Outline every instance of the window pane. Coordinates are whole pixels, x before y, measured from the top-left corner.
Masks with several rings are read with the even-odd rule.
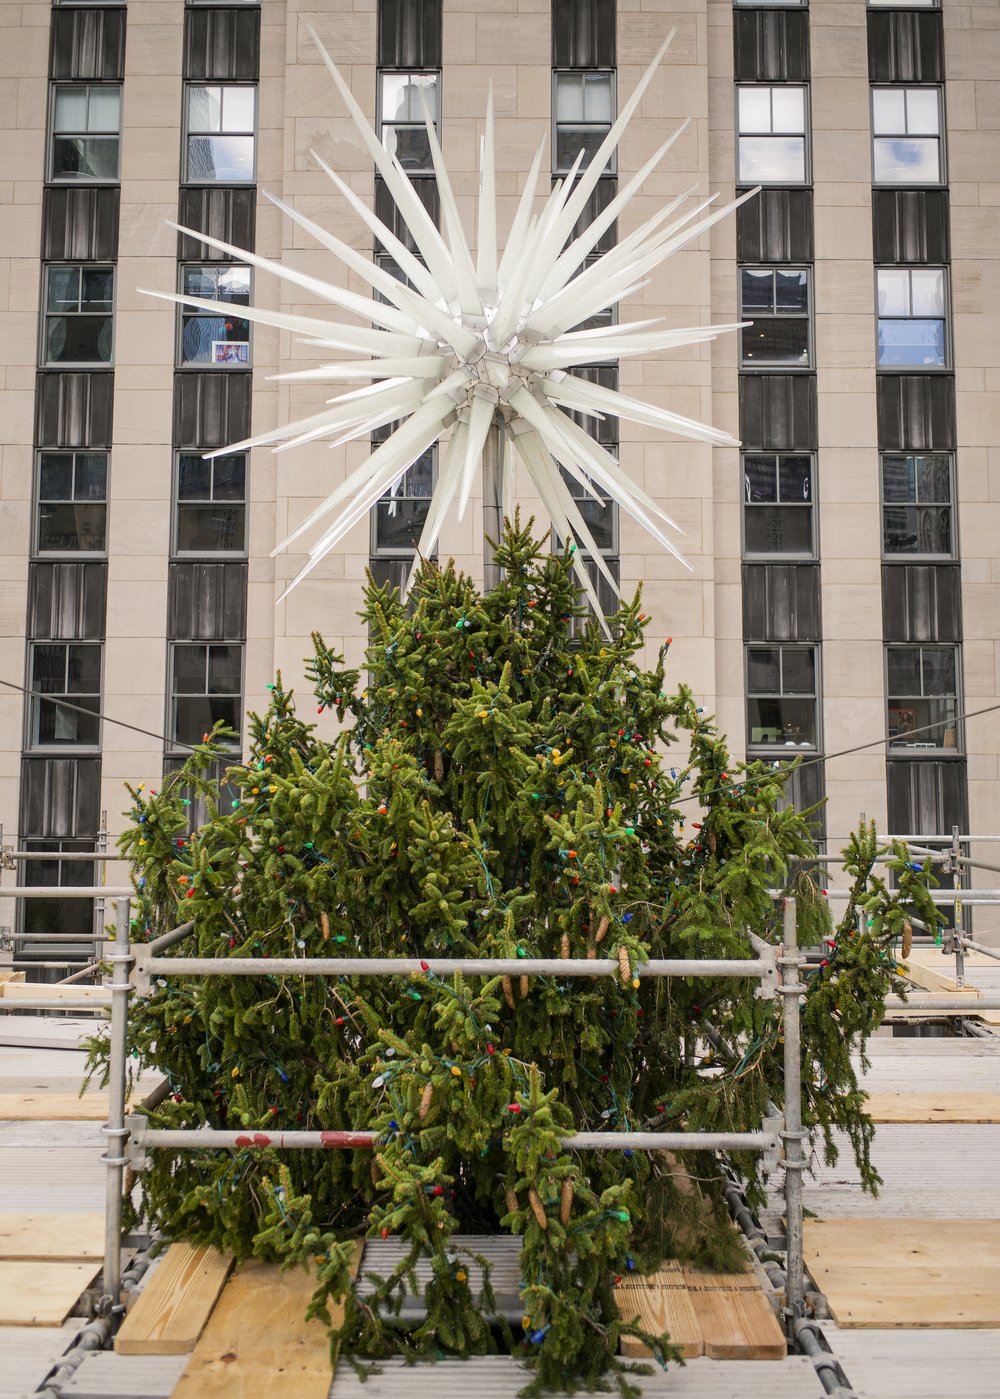
[[[421,124],[425,122],[424,102],[433,120],[437,119],[437,74],[383,74],[381,78],[382,86],[382,122],[416,122]]]
[[[940,111],[938,90],[934,88],[906,88],[906,122],[905,131],[911,135],[938,135],[940,128]]]
[[[376,548],[380,550],[408,552],[416,547],[427,515],[428,506],[426,501],[401,498],[387,500],[383,498],[377,503],[375,527],[376,531]]]
[[[98,694],[100,689],[101,648],[97,646],[69,646],[68,651],[67,676],[67,684],[66,693],[71,694]]]
[[[766,699],[748,699],[748,730],[751,743],[773,743],[788,747],[812,748],[816,746],[816,704],[814,699],[792,699],[775,697]]]
[[[49,701],[36,701],[33,706],[34,741],[38,744],[77,744],[95,746],[99,739],[99,721],[96,714],[82,713],[77,709]],[[97,697],[76,696],[71,703],[90,709],[97,709],[99,702]]]
[[[106,499],[107,457],[106,453],[78,453],[76,457],[75,484],[75,499],[80,500],[98,500],[102,501]]]
[[[945,327],[943,321],[919,320],[890,320],[880,319],[878,323],[878,363],[880,367],[942,367],[946,364],[945,347]]]
[[[943,316],[945,311],[944,274],[943,269],[914,269],[911,273],[912,314],[920,316]]]
[[[54,108],[53,127],[54,132],[84,132],[87,128],[87,89],[83,87],[58,87],[56,91]]]
[[[744,484],[747,502],[773,502],[777,500],[776,458],[772,456],[746,455],[743,460],[744,466]]]
[[[174,645],[173,653],[174,692],[178,694],[204,694],[206,689],[207,666],[206,647],[199,645]]]
[[[242,504],[228,505],[202,504],[182,504],[178,506],[176,548],[179,553],[212,553],[230,550],[242,551],[245,546],[245,508]]]
[[[45,693],[63,693],[65,689],[66,669],[66,646],[60,644],[46,645],[42,644],[33,646],[32,657],[32,688]]]
[[[81,280],[81,304],[84,309],[95,311],[111,311],[113,304],[113,270],[109,268],[83,268]]]
[[[121,92],[119,87],[91,87],[89,97],[89,108],[87,129],[92,132],[118,132],[120,128],[120,110]]]
[[[556,168],[560,171],[568,170],[583,149],[584,157],[581,168],[586,168],[591,162],[607,135],[607,127],[593,128],[566,126],[558,126],[556,134]]]
[[[72,457],[68,454],[42,453],[39,460],[39,498],[43,501],[65,501],[72,498],[73,476],[73,468]]]
[[[744,268],[741,274],[742,306],[744,314],[750,310],[771,310],[773,306],[774,284],[774,274],[771,270],[751,269]]]
[[[612,103],[611,74],[588,73],[583,76],[583,120],[590,122],[602,122],[610,124],[612,117]]]
[[[776,291],[776,306],[779,311],[785,311],[806,313],[808,306],[808,273],[803,269],[795,270],[778,270],[775,275]]]
[[[776,87],[771,89],[772,107],[772,130],[776,133],[803,133],[805,129],[804,112],[804,92],[802,88],[792,87]]]
[[[184,266],[182,274],[182,291],[186,294],[201,297],[205,299],[217,299],[217,269],[206,266]]]
[[[250,182],[253,178],[254,150],[254,136],[191,136],[188,142],[188,165],[187,178],[192,181],[229,183]]]
[[[894,507],[885,509],[885,553],[952,554],[951,533],[951,509],[946,506],[922,506]]]
[[[47,271],[47,286],[46,309],[53,312],[68,311],[77,311],[79,307],[80,285],[80,269],[76,267],[50,267]]]
[[[899,88],[890,89],[878,88],[872,92],[873,114],[873,131],[876,135],[902,133],[906,132],[906,115],[904,90]]]
[[[42,503],[39,507],[38,548],[40,552],[103,552],[106,547],[106,505],[102,503],[86,505],[67,503],[62,504]]]
[[[809,507],[777,506],[748,506],[745,513],[745,546],[747,554],[794,554],[811,555],[813,551],[812,534],[812,511]]]
[[[874,176],[876,183],[914,185],[940,183],[940,171],[937,138],[877,137],[874,142]]]
[[[911,314],[909,270],[899,270],[879,269],[877,275],[878,314],[888,316],[907,316]]]
[[[389,152],[396,156],[404,170],[408,172],[427,172],[433,169],[429,139],[425,127],[386,126],[383,130],[383,142]]]
[[[112,317],[92,316],[69,316],[65,317],[48,317],[46,325],[46,363],[110,363],[112,343]]]
[[[190,454],[182,454],[179,459],[178,476],[178,497],[183,500],[209,500],[211,491],[212,464],[198,455]]]
[[[812,467],[811,458],[807,456],[788,456],[779,458],[779,495],[783,503],[794,503],[811,502],[811,489]]]
[[[748,692],[754,694],[777,694],[780,690],[780,675],[779,652],[778,648],[749,648],[747,655]]]
[[[739,177],[741,182],[802,183],[805,179],[805,143],[802,137],[773,137],[752,136],[739,138]]]
[[[214,459],[213,488],[213,495],[216,500],[239,501],[244,500],[246,458],[241,455],[232,455]]]
[[[890,696],[907,698],[918,697],[921,693],[920,662],[919,648],[888,647],[887,652],[887,691]]]
[[[922,455],[913,459],[916,467],[917,498],[922,502],[949,502],[951,497],[950,474],[950,458],[942,455]]]
[[[241,132],[255,132],[255,89],[251,87],[227,87],[222,89],[222,113],[221,130],[228,133]]]
[[[578,122],[584,119],[583,74],[556,74],[556,122]]]
[[[884,456],[883,461],[883,488],[885,501],[908,502],[915,500],[916,480],[916,458],[909,456]]]
[[[738,88],[738,129],[741,134],[766,133],[771,132],[771,88]]]
[[[923,694],[933,696],[942,696],[955,695],[957,691],[956,676],[956,653],[953,647],[942,647],[926,646],[921,648],[923,672]]]
[[[209,647],[208,694],[238,694],[241,689],[242,659],[242,646],[214,645]]]
[[[782,689],[785,694],[815,694],[815,655],[811,649],[803,649],[785,648],[782,652]]]
[[[248,305],[250,297],[250,268],[243,266],[219,269],[217,282],[218,286],[217,300]]]
[[[187,89],[188,113],[188,131],[193,132],[220,132],[222,116],[221,91],[219,87],[192,86]]]
[[[750,326],[742,331],[742,343],[743,363],[753,365],[776,365],[805,367],[809,364],[808,341],[808,321],[782,317],[753,320]]]

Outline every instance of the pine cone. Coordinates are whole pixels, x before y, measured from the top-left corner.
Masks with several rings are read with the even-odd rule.
[[[567,1228],[570,1220],[571,1209],[574,1192],[573,1184],[570,1179],[566,1179],[563,1184],[561,1193],[560,1214],[560,1223]]]
[[[610,923],[609,917],[606,914],[601,920],[595,935],[595,945],[599,945],[603,940],[608,930]]]
[[[904,960],[908,957],[912,949],[913,935],[912,924],[908,921],[904,921],[902,931],[901,955]]]
[[[418,1113],[420,1121],[424,1121],[428,1114],[431,1104],[433,1096],[433,1085],[429,1081],[424,1088],[420,1101]]]
[[[513,1213],[519,1210],[520,1206],[516,1192],[512,1188],[508,1188],[506,1192],[506,1202],[508,1213]]]
[[[624,947],[618,948],[618,961],[623,985],[627,986],[631,985],[632,975],[628,950]]]
[[[505,1000],[509,1008],[513,1011],[516,1007],[513,993],[512,980],[508,975],[501,978],[501,983]]]
[[[322,931],[323,941],[329,941],[330,937],[330,926],[328,914],[323,910],[320,914],[320,920]]]
[[[570,942],[568,933],[564,933],[561,938],[560,951],[561,958],[568,959],[570,956]]]
[[[519,984],[521,999],[526,999],[529,993],[529,977],[526,975],[522,975],[519,980]]]
[[[442,783],[444,776],[444,758],[442,750],[436,749],[434,756],[434,778],[437,783]]]
[[[542,1230],[547,1230],[548,1224],[548,1217],[536,1192],[533,1188],[528,1190],[528,1200],[533,1213],[537,1222]]]

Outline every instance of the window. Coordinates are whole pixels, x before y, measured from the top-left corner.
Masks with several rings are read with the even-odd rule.
[[[171,647],[171,698],[170,735],[176,744],[197,745],[216,723],[221,721],[239,733],[241,729],[242,694],[242,645],[237,643],[211,644],[174,643]],[[233,747],[238,747],[238,740],[233,740]]]
[[[782,555],[812,557],[815,553],[814,518],[813,457],[808,454],[745,453],[743,457],[744,489],[744,552],[748,555]]]
[[[425,72],[382,72],[379,77],[380,117],[380,136],[387,150],[395,155],[406,173],[433,173],[430,145],[426,128],[426,117],[428,113],[439,135],[439,74]]]
[[[435,473],[435,448],[431,446],[406,471],[401,478],[376,504],[373,514],[373,532],[371,549],[373,555],[410,554],[416,549],[429,509]],[[373,451],[379,443],[373,440]]]
[[[181,307],[179,363],[184,366],[209,365],[230,368],[248,368],[250,363],[250,322],[236,314],[228,315],[216,311],[190,307]],[[243,264],[191,264],[181,267],[181,293],[209,300],[232,304],[234,308],[250,305],[251,269]]]
[[[97,746],[99,741],[99,720],[97,712],[100,706],[102,648],[100,644],[44,642],[30,645],[30,688],[40,694],[30,698],[30,747],[73,746]],[[87,712],[54,702],[58,698],[63,698]]]
[[[42,362],[48,365],[77,364],[110,364],[112,360],[114,269],[110,266],[68,265],[51,265],[45,268],[45,290]]]
[[[945,272],[943,268],[879,268],[877,272],[878,340],[878,367],[883,368],[939,368],[947,365]]]
[[[59,898],[58,889],[95,885],[98,865],[90,860],[39,860],[24,861],[22,868],[25,887],[52,889],[51,897],[24,899],[20,933],[33,938],[37,935],[55,936],[50,943],[33,940],[18,947],[17,954],[20,963],[66,959],[65,968],[27,967],[28,982],[55,981],[67,974],[71,968],[91,959],[95,929],[93,900],[80,898]],[[70,855],[94,852],[94,841],[25,840],[23,850],[37,853]],[[58,940],[67,936],[75,937],[80,944]]]
[[[186,147],[184,179],[192,183],[246,183],[254,180],[256,88],[252,86],[189,85],[186,90]]]
[[[882,454],[883,550],[886,555],[914,554],[951,556],[954,550],[952,498],[952,457],[948,454]]]
[[[892,645],[887,647],[887,723],[890,748],[954,750],[958,747],[958,666],[957,647],[950,645]]]
[[[752,323],[741,332],[741,362],[744,367],[808,368],[810,364],[809,273],[805,268],[741,268],[741,318]]]
[[[583,167],[589,165],[611,128],[615,104],[614,77],[610,72],[591,71],[555,72],[555,90],[553,107],[555,115],[553,146],[555,173],[565,173],[570,169],[582,149],[584,153]],[[614,168],[614,154],[606,169],[612,172]]]
[[[748,735],[751,746],[779,745],[788,748],[818,748],[817,689],[817,660],[815,646],[784,646],[748,646],[747,651],[747,677]]]
[[[935,185],[943,182],[941,130],[941,91],[935,87],[894,87],[872,89],[873,183],[888,185]]]
[[[50,178],[54,181],[87,181],[115,182],[119,176],[121,87],[116,85],[58,84],[53,89],[52,127]]]
[[[105,552],[106,548],[107,482],[107,452],[41,452],[38,459],[36,552],[41,553]]]
[[[197,453],[180,453],[177,465],[177,492],[174,549],[176,554],[203,554],[245,550],[246,498],[246,453],[228,454],[207,460]]]
[[[738,142],[738,178],[741,183],[801,184],[807,182],[805,87],[783,86],[743,86],[737,88]]]

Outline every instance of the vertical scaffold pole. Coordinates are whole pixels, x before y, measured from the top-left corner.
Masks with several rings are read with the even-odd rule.
[[[952,866],[953,888],[956,894],[954,906],[954,941],[956,964],[956,982],[959,987],[965,987],[965,960],[962,939],[964,935],[963,918],[963,908],[961,896],[962,884],[960,827],[953,824],[952,833],[951,862]]]
[[[796,900],[788,897],[783,905],[783,947],[779,964],[782,970],[784,1057],[784,1153],[786,1228],[786,1291],[785,1308],[790,1337],[794,1336],[795,1323],[803,1314],[804,1286],[803,1235],[803,1176],[804,1164],[801,1091],[800,1022],[799,1000],[803,987],[798,974],[801,963],[797,939]]]
[[[122,897],[117,904],[114,950],[109,957],[112,968],[111,990],[112,994],[109,1074],[109,1119],[101,1129],[106,1139],[106,1149],[102,1159],[107,1166],[103,1290],[100,1306],[101,1313],[111,1317],[112,1329],[121,1311],[121,1230],[123,1195],[123,1172],[127,1159],[124,1154],[124,1145],[128,1135],[125,1119],[129,974],[133,959],[130,948],[130,900]]]
[[[499,542],[502,534],[505,505],[503,498],[503,460],[504,452],[503,431],[500,419],[495,415],[483,447],[483,517],[484,539],[484,589],[488,591],[500,583],[500,570],[495,561],[493,550],[487,539]]]

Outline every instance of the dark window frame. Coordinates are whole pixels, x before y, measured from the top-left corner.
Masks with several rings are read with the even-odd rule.
[[[734,125],[735,137],[736,181],[737,185],[797,188],[812,187],[812,160],[810,86],[809,82],[781,83],[777,82],[765,83],[736,83],[734,90]],[[802,92],[802,132],[742,131],[740,120],[740,93],[749,90],[765,90],[769,92],[796,90]],[[744,138],[761,137],[772,140],[783,136],[793,136],[801,139],[803,144],[803,179],[790,179],[785,174],[772,178],[764,178],[757,174],[744,175],[741,166],[741,143]],[[773,99],[771,105],[773,121]]]
[[[370,557],[374,559],[413,559],[417,551],[417,542],[425,521],[437,480],[439,462],[438,443],[433,443],[404,473],[397,485],[384,493],[375,503],[369,513],[370,521]],[[390,508],[398,503],[411,503],[415,505],[423,503],[419,526],[416,530],[416,538],[413,546],[407,547],[397,544],[379,544],[380,507],[388,504]],[[431,479],[430,492],[426,495],[397,493],[397,487],[407,485],[411,472],[429,456],[431,465]],[[373,439],[372,450],[382,444]]]
[[[25,707],[25,750],[33,754],[47,755],[61,753],[72,755],[100,753],[102,737],[102,721],[99,716],[102,705],[105,655],[104,641],[60,639],[29,640],[26,649],[26,686],[32,692]],[[42,707],[47,703],[63,699],[87,709],[96,715],[96,733],[92,740],[83,741],[67,737],[44,740],[39,737],[42,719]],[[99,658],[99,673],[96,691],[72,690],[69,675],[71,650],[97,651]],[[35,654],[43,648],[64,650],[63,668],[64,680],[63,688],[43,689],[35,683]],[[54,705],[56,719],[61,714],[74,723],[85,723],[87,718],[76,710]],[[84,702],[89,700],[96,702],[91,710]]]
[[[203,454],[189,449],[175,449],[173,456],[174,463],[172,493],[171,557],[185,561],[206,558],[221,561],[246,559],[248,552],[249,500],[248,495],[249,455],[247,451],[220,454],[206,462],[210,477],[210,495],[201,501],[195,497],[183,502],[180,495],[182,459],[188,457],[201,458]],[[239,547],[186,549],[180,547],[182,509],[189,508],[196,513],[209,513],[213,508],[223,513],[228,505],[242,512],[242,543]],[[242,457],[244,474],[242,499],[238,500],[222,497],[216,498],[214,494],[217,463],[231,457]]]
[[[257,165],[259,150],[259,121],[260,117],[259,84],[254,82],[213,80],[187,80],[183,85],[181,124],[181,184],[191,186],[246,186],[255,184],[257,177]],[[205,138],[214,136],[231,136],[242,139],[249,137],[254,145],[250,174],[242,178],[210,178],[191,173],[191,138]],[[232,131],[193,128],[191,122],[191,94],[197,90],[237,90],[253,94],[253,123],[251,128],[242,128]]]
[[[762,450],[754,448],[741,450],[740,461],[742,478],[741,539],[741,558],[751,562],[778,562],[813,561],[819,558],[819,512],[817,508],[817,454],[815,450]],[[767,511],[779,511],[785,509],[810,513],[809,530],[811,545],[809,550],[760,550],[751,548],[748,543],[748,510],[756,511],[762,515]],[[810,499],[803,503],[780,500],[780,463],[782,458],[807,458],[810,466]],[[749,499],[749,489],[745,461],[747,457],[773,458],[775,473],[775,500],[754,502]]]
[[[100,261],[65,260],[42,263],[41,292],[41,307],[39,323],[38,367],[44,369],[92,371],[105,371],[115,368],[115,331],[117,280],[117,267],[114,262]],[[107,359],[48,359],[50,322],[60,320],[71,321],[78,318],[107,321],[110,328],[110,350]],[[79,291],[77,305],[83,307],[83,273],[88,272],[109,273],[111,277],[110,310],[89,310],[63,311],[49,310],[50,278],[52,272],[75,270],[78,274]]]
[[[874,266],[875,298],[875,356],[877,373],[902,374],[954,374],[954,357],[952,341],[952,311],[950,289],[949,264],[923,264],[883,265]],[[896,363],[884,364],[881,359],[881,323],[900,321],[936,323],[940,321],[943,328],[943,348],[944,362],[940,364]],[[911,308],[913,297],[913,277],[941,273],[943,310],[941,315],[914,315],[912,311],[908,314],[881,314],[880,303],[879,275],[883,273],[907,273]]]
[[[193,734],[190,739],[181,737],[178,732],[178,700],[198,698],[208,700],[214,697],[225,700],[235,700],[238,724],[234,725],[239,736],[229,750],[235,756],[241,752],[243,740],[246,735],[245,698],[246,654],[247,643],[244,639],[219,641],[197,641],[187,640],[167,641],[167,713],[165,733],[167,755],[187,750],[186,745],[201,743],[201,734]],[[237,690],[214,691],[209,688],[209,651],[224,647],[237,649],[240,654],[240,667],[239,686]],[[205,663],[205,690],[177,690],[176,654],[179,648],[204,651]]]
[[[798,363],[773,359],[757,360],[747,357],[746,342],[753,329],[748,327],[739,332],[740,348],[740,368],[751,371],[787,373],[806,373],[815,371],[815,329],[812,267],[806,264],[746,264],[739,267],[739,319],[755,322],[804,322],[806,327],[805,342],[806,363]],[[772,279],[771,311],[764,311],[743,307],[743,276],[746,272],[770,274]],[[804,314],[799,310],[778,310],[777,280],[781,274],[801,273],[805,275],[806,309]]]
[[[443,73],[441,68],[400,68],[378,67],[376,79],[376,131],[379,139],[387,151],[398,156],[398,150],[386,142],[385,135],[387,129],[426,132],[425,122],[422,114],[410,120],[400,121],[386,120],[384,112],[385,104],[385,80],[391,79],[433,78],[436,104],[433,116],[433,126],[439,144],[443,147],[442,114],[443,109],[442,96]],[[426,164],[412,167],[401,161],[404,170],[411,177],[433,177],[435,173],[429,147]]]
[[[189,324],[220,319],[220,313],[179,303],[176,326],[175,367],[180,371],[217,372],[247,372],[253,368],[253,323],[246,318],[234,313],[233,320],[246,322],[246,338],[211,343],[247,346],[247,359],[229,360],[184,359],[185,332]],[[209,300],[219,300],[218,285],[220,279],[243,270],[247,275],[247,305],[252,304],[253,290],[253,267],[249,264],[235,261],[217,262],[185,261],[178,264],[178,292],[183,295],[185,291],[185,276],[188,271],[197,269],[202,276],[210,277],[215,284],[215,295],[203,298]],[[235,301],[231,304],[238,310],[242,303]]]
[[[883,657],[885,694],[887,748],[889,757],[895,756],[940,758],[944,755],[960,758],[965,756],[964,725],[960,717],[963,707],[962,645],[958,642],[890,642],[885,644]],[[922,723],[915,726],[925,730],[913,745],[898,741],[905,733],[898,733],[899,715],[908,709],[916,720],[923,718],[916,706],[947,698],[954,702],[954,717],[950,722],[945,718],[935,726],[945,731],[939,743]],[[954,658],[955,684],[954,693],[935,695],[925,691],[923,652],[933,650],[950,651]],[[889,681],[889,652],[917,653],[920,658],[920,693],[912,695],[891,693]],[[952,744],[943,743],[950,726],[955,740]],[[897,714],[897,734],[893,735],[892,712]],[[934,722],[928,713],[927,725]]]
[[[103,186],[120,184],[121,174],[123,123],[123,81],[84,80],[54,81],[49,83],[48,115],[46,149],[46,181],[50,184],[62,186],[72,185]],[[116,131],[91,130],[88,124],[81,129],[56,132],[56,111],[59,94],[70,89],[83,89],[87,91],[88,120],[91,90],[114,90],[118,96],[118,125]],[[113,139],[117,142],[114,174],[105,176],[57,174],[55,168],[55,142],[60,135],[68,139],[78,138]]]
[[[955,560],[959,557],[958,528],[959,523],[956,494],[957,475],[955,451],[929,451],[917,450],[905,451],[888,450],[880,452],[879,466],[881,527],[881,555],[883,562],[889,564],[901,562],[938,562]],[[947,502],[924,502],[919,497],[919,481],[915,470],[914,500],[910,501],[886,501],[886,465],[889,458],[921,458],[923,457],[938,457],[946,459],[949,479],[949,497]],[[949,551],[891,550],[887,548],[886,512],[895,508],[899,510],[948,509],[950,513],[949,526]]]
[[[568,173],[576,154],[568,162],[560,163],[558,159],[559,145],[559,133],[562,128],[584,128],[602,133],[602,141],[610,131],[618,114],[617,67],[570,68],[562,67],[552,69],[551,84],[551,124],[550,141],[552,174],[555,179]],[[560,80],[571,78],[585,79],[593,74],[608,79],[610,92],[610,116],[608,122],[560,121],[558,115],[558,91]],[[616,178],[618,171],[617,162],[618,152],[614,151],[599,178]],[[581,171],[587,168],[588,162],[580,167]]]
[[[869,96],[871,147],[871,182],[874,188],[921,188],[938,189],[948,184],[946,133],[947,129],[944,85],[940,83],[919,84],[915,83],[871,83]],[[911,181],[879,178],[876,168],[876,141],[890,139],[933,140],[937,142],[938,160],[938,178],[933,180],[922,179]],[[907,106],[906,94],[910,92],[934,92],[937,96],[938,121],[936,133],[911,132],[904,130],[897,132],[876,132],[875,109],[875,98],[877,92],[902,92],[904,96],[904,112]],[[908,124],[908,114],[904,119],[904,129]]]
[[[102,559],[108,556],[108,527],[110,450],[106,448],[38,448],[34,456],[32,543],[32,555],[46,559],[75,558]],[[43,549],[41,545],[41,527],[42,509],[44,505],[79,506],[88,504],[104,506],[104,542],[102,548]],[[73,493],[65,498],[42,499],[42,479],[43,457],[69,458]],[[105,470],[104,493],[103,498],[75,496],[78,457],[103,456]]]
[[[746,641],[743,654],[747,750],[757,758],[779,754],[784,761],[802,751],[814,754],[823,752],[822,711],[821,645],[817,642]],[[795,741],[794,737],[765,740],[752,738],[753,727],[761,729],[769,726],[752,726],[750,722],[750,702],[759,699],[768,700],[811,701],[814,707],[813,725],[815,732],[815,741]],[[750,651],[766,650],[779,652],[779,688],[775,691],[751,690],[749,673]],[[813,660],[813,692],[785,691],[783,678],[784,652],[811,653]]]

